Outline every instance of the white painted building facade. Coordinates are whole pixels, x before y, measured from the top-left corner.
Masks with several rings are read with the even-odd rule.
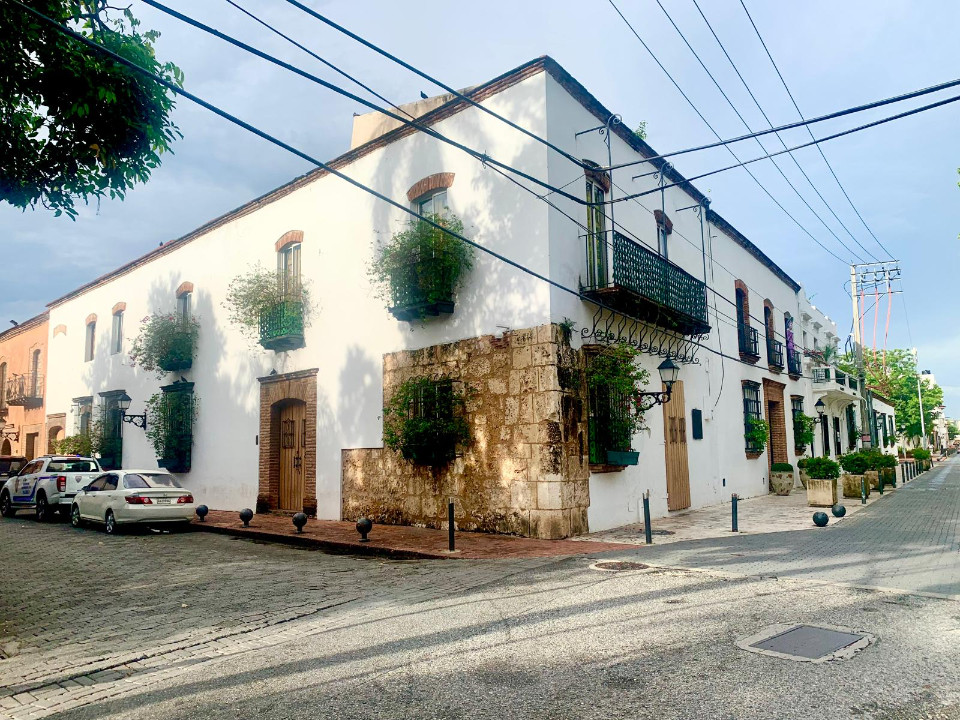
[[[321,518],[342,517],[343,450],[383,446],[384,355],[573,321],[573,350],[619,337],[643,344],[645,366],[656,383],[657,367],[667,353],[679,361],[681,383],[669,404],[646,413],[648,428],[633,438],[638,465],[613,468],[590,464],[587,515],[589,530],[600,530],[641,520],[641,496],[649,491],[653,515],[767,493],[770,461],[797,463],[791,418],[798,399],[809,416],[818,397],[827,397],[841,414],[836,387],[817,395],[804,351],[836,344],[836,326],[806,301],[800,286],[704,202],[706,198],[671,169],[647,163],[595,174],[454,97],[411,106],[434,130],[581,198],[588,183],[607,200],[650,191],[641,197],[612,205],[612,217],[588,219],[589,208],[557,193],[545,203],[469,155],[411,128],[394,129],[367,116],[356,119],[353,149],[330,163],[356,180],[406,204],[444,192],[447,207],[464,221],[465,234],[482,246],[564,287],[560,288],[480,251],[451,314],[414,323],[398,321],[385,310],[366,274],[376,243],[408,222],[403,213],[328,174],[314,171],[54,301],[49,307],[48,414],[67,413],[68,434],[78,430],[86,412],[123,392],[133,399],[128,413],[141,413],[146,399],[181,376],[192,383],[199,409],[194,427],[191,468],[182,483],[211,508],[236,509],[265,503],[265,474],[274,472],[263,447],[277,439],[267,402],[275,404],[280,381],[307,388],[296,400],[308,409],[302,438],[305,468],[315,476],[301,505]],[[472,91],[479,101],[578,158],[606,166],[608,137],[613,164],[644,161],[654,150],[620,126],[606,137],[597,132],[611,114],[550,58],[540,58]],[[303,333],[303,348],[278,353],[251,343],[230,323],[224,301],[230,281],[253,266],[276,267],[279,251],[298,245],[300,275],[310,291],[313,318]],[[625,253],[690,282],[706,282],[705,305],[692,313],[709,325],[709,331],[663,332],[661,315],[639,322],[575,295],[583,287],[591,298],[622,298],[598,291],[619,286],[617,255]],[[181,295],[201,327],[192,368],[160,378],[133,366],[127,355],[141,319],[153,312],[175,312]],[[155,452],[137,427],[121,423],[123,467],[156,467]],[[744,426],[747,407],[774,428],[765,451],[752,453],[745,445]],[[608,266],[599,271],[587,260],[587,230],[606,239]],[[668,456],[682,452],[688,476],[668,478]]]

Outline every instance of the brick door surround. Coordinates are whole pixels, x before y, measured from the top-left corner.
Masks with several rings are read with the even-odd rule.
[[[316,487],[317,409],[317,368],[288,373],[271,375],[258,378],[260,385],[259,458],[259,486],[257,500],[257,513],[278,509],[279,503],[280,467],[280,437],[279,416],[281,408],[293,401],[305,403],[306,433],[306,444],[303,460],[304,483],[303,500],[303,511],[309,515],[317,515]]]
[[[785,384],[763,378],[763,395],[764,409],[769,428],[770,435],[769,440],[768,465],[772,466],[774,462],[788,462],[788,457],[784,402],[784,396]]]

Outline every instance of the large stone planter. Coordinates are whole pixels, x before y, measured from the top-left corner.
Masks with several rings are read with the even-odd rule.
[[[864,472],[864,476],[868,484],[871,489],[879,489],[879,471],[875,470],[868,470]]]
[[[780,496],[789,496],[792,490],[794,483],[794,476],[793,472],[770,472],[770,489],[776,494]]]
[[[843,498],[861,498],[861,482],[865,479],[865,475],[855,475],[844,473],[842,477]],[[866,493],[869,497],[871,488],[868,481],[866,484]]]
[[[808,505],[818,507],[831,507],[837,503],[837,481],[834,479],[825,479],[809,478],[807,485],[807,493]]]

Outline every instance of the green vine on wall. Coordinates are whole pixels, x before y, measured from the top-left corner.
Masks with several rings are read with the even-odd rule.
[[[418,464],[438,467],[446,464],[454,458],[459,447],[469,445],[471,438],[469,425],[465,417],[465,393],[448,380],[434,380],[424,377],[407,379],[396,388],[383,412],[384,432],[384,445],[401,453],[404,458]]]
[[[175,472],[189,472],[193,435],[193,429],[197,412],[198,401],[193,392],[174,390],[155,394],[146,402],[147,415],[149,420],[146,432],[147,437],[153,445],[157,458],[163,462],[164,466]]]

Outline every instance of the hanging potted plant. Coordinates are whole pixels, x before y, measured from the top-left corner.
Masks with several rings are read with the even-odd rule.
[[[131,361],[145,370],[155,372],[159,378],[169,372],[178,372],[191,368],[199,333],[199,322],[195,316],[185,319],[169,313],[153,313],[142,320],[140,331],[133,344],[130,354]]]
[[[649,373],[636,362],[641,353],[636,347],[623,343],[616,343],[602,348],[589,356],[586,366],[586,377],[590,402],[589,433],[591,462],[618,466],[637,465],[640,453],[632,449],[633,435],[646,427],[644,413],[650,407],[644,407],[639,396],[644,390],[649,379]]]
[[[193,430],[197,409],[197,401],[192,390],[193,383],[177,383],[166,388],[164,392],[154,394],[146,403],[147,413],[149,420],[146,431],[146,435],[154,447],[159,467],[178,473],[189,472],[191,468]]]
[[[456,235],[463,235],[464,225],[456,216],[437,214],[428,217],[441,228],[421,220],[413,220],[401,231],[393,235],[389,241],[377,248],[368,273],[380,296],[386,303],[389,312],[400,321],[413,321],[453,312],[456,292],[473,264],[475,249]]]
[[[399,452],[405,459],[420,465],[440,467],[451,461],[456,455],[458,449],[469,444],[471,439],[469,425],[465,417],[465,394],[449,380],[435,380],[425,377],[415,377],[402,382],[395,390],[383,411],[384,445]]]
[[[245,273],[233,278],[229,284],[223,305],[229,313],[229,319],[246,339],[267,349],[279,352],[305,347],[304,329],[309,326],[311,315],[310,293],[308,283],[298,279],[295,283],[284,283],[278,271],[266,269],[258,263]]]

